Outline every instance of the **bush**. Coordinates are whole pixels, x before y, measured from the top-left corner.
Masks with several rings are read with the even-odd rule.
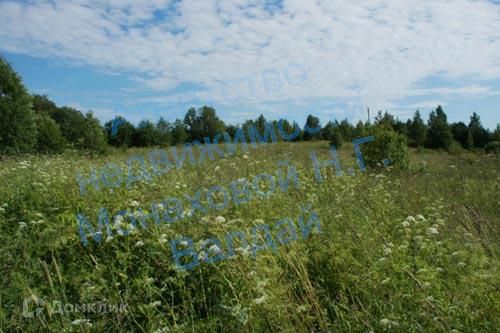
[[[448,148],[448,152],[453,155],[458,155],[464,152],[464,150],[461,144],[458,142],[454,140],[450,146]]]
[[[58,125],[49,116],[43,115],[39,115],[37,118],[37,126],[38,132],[37,143],[36,147],[38,152],[45,153],[61,153],[64,149],[66,144],[65,140],[62,136]]]
[[[488,143],[485,147],[486,153],[491,154],[500,154],[500,141],[495,141]]]
[[[390,165],[399,169],[407,170],[409,166],[409,152],[406,137],[391,130],[382,129],[375,132],[375,141],[362,145],[362,150],[366,164],[370,167],[375,167],[383,165],[383,161],[387,159],[390,161]]]

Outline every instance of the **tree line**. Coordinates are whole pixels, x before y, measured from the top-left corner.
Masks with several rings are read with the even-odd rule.
[[[118,117],[102,126],[90,111],[85,113],[70,107],[59,107],[46,96],[30,95],[24,86],[20,77],[5,60],[0,57],[0,153],[5,154],[15,154],[31,152],[46,153],[59,153],[68,148],[101,153],[105,152],[108,146],[121,147],[142,147],[178,145],[190,141],[198,140],[203,143],[207,137],[214,138],[217,134],[225,132],[233,136],[239,128],[245,129],[252,125],[263,134],[267,122],[277,128],[278,120],[268,121],[262,114],[256,120],[248,120],[239,126],[227,124],[217,116],[216,111],[213,107],[190,108],[183,118],[171,122],[161,118],[155,123],[149,120],[143,120],[136,126],[123,117]],[[442,107],[438,107],[430,113],[429,118],[425,123],[418,109],[412,119],[403,122],[387,112],[379,112],[373,123],[360,121],[355,125],[350,123],[347,119],[330,121],[320,127],[320,119],[310,114],[304,125],[312,129],[321,128],[317,132],[301,130],[295,141],[327,140],[339,147],[343,143],[373,133],[375,129],[382,128],[399,133],[407,138],[408,145],[412,147],[426,147],[432,149],[465,149],[469,150],[500,146],[500,123],[493,132],[484,128],[478,115],[474,112],[467,124],[463,122],[448,123],[447,116]],[[283,129],[288,133],[294,132],[297,125],[283,119]]]

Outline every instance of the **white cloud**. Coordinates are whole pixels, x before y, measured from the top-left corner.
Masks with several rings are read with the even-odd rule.
[[[200,92],[166,95],[159,98],[166,103],[199,98],[232,104],[232,100],[221,95],[221,88],[228,82],[241,93],[233,100],[253,104],[294,99],[338,98],[348,100],[362,95],[361,105],[385,109],[395,100],[408,96],[431,93],[446,95],[458,93],[482,95],[492,93],[489,87],[472,85],[461,90],[446,87],[429,90],[416,88],[423,79],[438,75],[451,80],[466,77],[479,81],[500,78],[500,7],[488,1],[460,0],[424,0],[417,2],[378,0],[364,1],[319,0],[315,1],[286,0],[280,5],[269,8],[264,0],[181,0],[107,0],[42,0],[24,2],[0,1],[0,49],[41,57],[54,57],[97,66],[108,70],[133,72],[139,77],[139,82],[155,90],[168,90],[184,82],[201,85],[206,88]],[[305,68],[308,78],[299,85],[286,84],[285,70],[292,64],[299,64]],[[277,89],[267,88],[261,74],[275,70]],[[253,78],[253,90],[248,85],[242,78]]]

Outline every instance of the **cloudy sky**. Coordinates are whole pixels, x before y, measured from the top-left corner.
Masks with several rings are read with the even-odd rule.
[[[284,116],[302,122],[309,113],[315,114],[324,122],[333,118],[366,119],[366,108],[387,110],[405,119],[418,109],[426,114],[439,104],[443,105],[451,121],[466,120],[474,110],[480,114],[485,125],[492,128],[500,121],[500,2],[483,0],[346,1],[328,0],[111,0],[40,0],[10,1],[0,0],[0,52],[22,76],[31,92],[46,94],[60,105],[69,105],[84,110],[92,109],[103,122],[120,113],[135,123],[144,118],[157,119],[160,115],[171,121],[182,116],[190,106],[210,105],[215,107],[222,118],[234,124],[262,113],[271,120]]]

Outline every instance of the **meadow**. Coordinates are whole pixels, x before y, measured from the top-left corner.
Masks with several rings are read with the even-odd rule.
[[[138,182],[131,187],[108,188],[81,195],[74,173],[111,162],[123,165],[130,155],[147,155],[149,149],[115,150],[106,156],[93,156],[70,152],[57,156],[38,156],[6,157],[0,163],[0,233],[1,297],[0,331],[5,332],[496,332],[500,326],[500,161],[498,156],[466,152],[454,155],[430,150],[412,150],[410,170],[400,171],[390,167],[358,172],[352,145],[346,145],[338,152],[345,171],[351,165],[357,172],[338,177],[333,167],[322,168],[323,182],[317,183],[309,154],[314,150],[323,161],[330,158],[327,141],[301,143],[278,143],[195,166],[187,164],[180,170],[174,170],[148,183]],[[103,206],[113,213],[123,209],[148,211],[151,203],[160,202],[166,197],[183,197],[185,193],[194,194],[196,190],[276,171],[280,160],[288,160],[298,168],[301,188],[275,194],[269,198],[254,198],[251,202],[204,215],[197,213],[180,221],[131,230],[126,238],[118,235],[83,247],[77,227],[76,212],[82,212],[96,227],[98,210]],[[170,241],[184,236],[192,238],[198,251],[202,239],[216,237],[224,243],[224,234],[275,222],[286,217],[297,218],[308,203],[321,219],[321,233],[313,232],[309,237],[278,247],[276,252],[262,250],[255,258],[243,249],[237,249],[235,257],[212,264],[202,263],[191,271],[180,271],[174,266]],[[128,305],[126,313],[54,313],[48,306],[32,318],[23,317],[23,299],[35,297],[75,304],[103,303]]]

